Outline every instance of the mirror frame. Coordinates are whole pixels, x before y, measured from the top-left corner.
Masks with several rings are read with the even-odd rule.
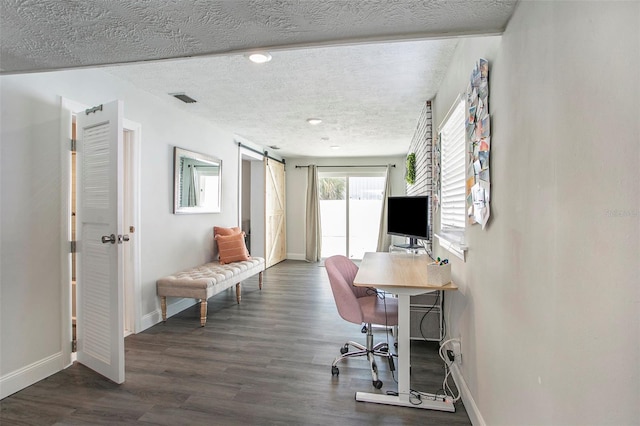
[[[174,214],[186,214],[209,213],[220,213],[222,201],[222,161],[215,157],[177,147],[174,147]],[[195,207],[181,206],[180,201],[180,181],[181,177],[180,168],[180,158],[186,158],[201,161],[210,164],[217,164],[219,168],[218,191],[218,200],[217,205],[210,207]]]

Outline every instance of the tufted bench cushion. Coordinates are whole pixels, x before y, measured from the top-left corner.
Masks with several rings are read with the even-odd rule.
[[[265,259],[258,257],[253,257],[248,260],[224,264],[213,262],[189,269],[157,280],[157,294],[161,297],[162,315],[163,321],[166,321],[166,297],[179,297],[201,299],[201,327],[206,324],[207,304],[208,298],[225,290],[235,284],[237,302],[240,303],[241,295],[241,289],[240,282],[254,275],[259,273],[259,288],[262,288],[263,271],[265,270]]]

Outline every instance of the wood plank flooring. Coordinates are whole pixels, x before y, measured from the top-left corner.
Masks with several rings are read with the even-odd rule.
[[[143,332],[125,339],[126,380],[123,385],[117,385],[77,363],[67,369],[0,401],[0,425],[154,424],[159,425],[374,425],[471,424],[462,402],[456,403],[456,413],[451,413],[357,402],[354,397],[356,391],[378,392],[397,391],[397,386],[385,361],[378,363],[384,387],[380,390],[373,389],[367,361],[363,358],[341,361],[339,376],[331,376],[331,364],[346,340],[366,341],[358,326],[342,320],[337,313],[325,269],[317,264],[287,260],[265,271],[263,290],[258,290],[257,277],[244,281],[242,303],[236,305],[234,288],[209,299],[207,325],[203,328],[199,326],[199,306],[194,306]],[[434,342],[412,342],[412,388],[433,393],[441,389],[444,371]],[[386,340],[386,332],[376,329],[375,341]]]

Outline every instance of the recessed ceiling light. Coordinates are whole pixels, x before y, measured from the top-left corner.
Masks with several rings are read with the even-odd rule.
[[[329,148],[336,150],[340,149],[340,146],[336,145],[333,145]]]
[[[310,118],[306,120],[308,121],[307,122],[312,125],[317,125],[321,123],[322,121],[321,119],[317,118]]]
[[[253,62],[256,63],[260,63],[258,64],[269,62],[272,58],[272,56],[267,52],[256,52],[249,55],[249,59]]]

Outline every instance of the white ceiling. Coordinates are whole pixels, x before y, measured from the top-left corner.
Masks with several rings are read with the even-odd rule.
[[[202,117],[248,141],[267,147],[276,145],[282,157],[317,156],[372,156],[405,155],[424,102],[434,97],[459,37],[500,33],[506,27],[517,0],[368,0],[236,0],[217,1],[197,0],[88,0],[80,1],[38,0],[0,0],[0,73],[9,74],[100,66],[107,72],[130,81],[137,87]],[[247,61],[246,54],[257,49],[269,51],[273,57],[271,62],[259,65]],[[182,91],[199,102],[185,105],[167,94]],[[311,117],[321,118],[323,123],[311,127],[305,120]]]

